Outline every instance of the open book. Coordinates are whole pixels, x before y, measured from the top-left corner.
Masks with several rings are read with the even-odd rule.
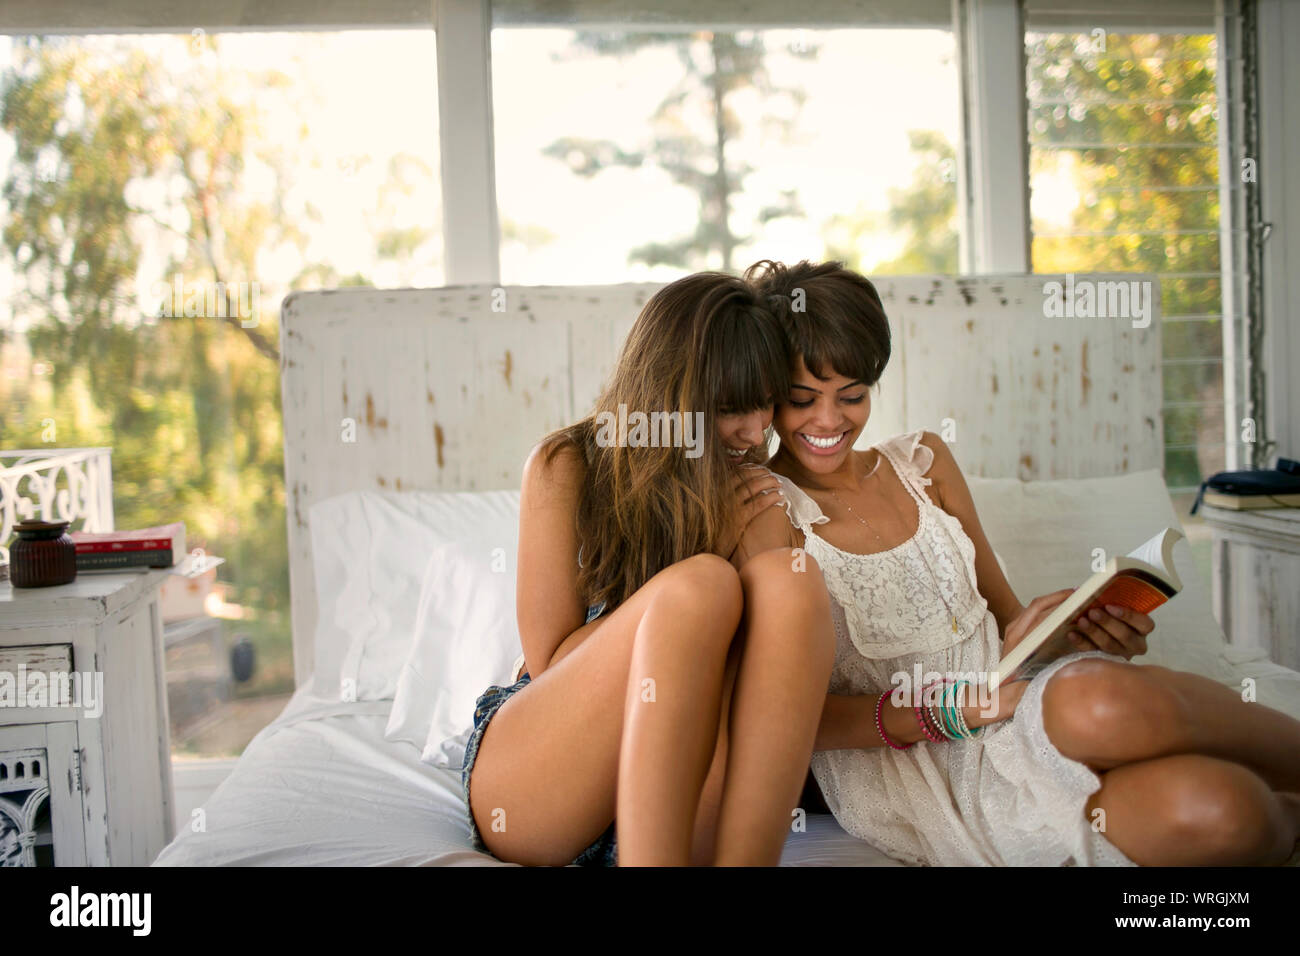
[[[1001,660],[989,683],[990,691],[1004,682],[1031,677],[1052,661],[1077,649],[1065,636],[1079,618],[1093,608],[1109,604],[1125,607],[1146,614],[1163,604],[1183,588],[1173,562],[1173,547],[1184,535],[1175,529],[1167,528],[1127,555],[1111,558],[1103,569],[1084,582],[1077,590],[1045,618]]]

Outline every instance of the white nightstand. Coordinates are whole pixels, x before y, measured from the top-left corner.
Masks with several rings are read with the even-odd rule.
[[[1274,662],[1300,670],[1300,509],[1229,510],[1205,505],[1199,512],[1213,533],[1212,574],[1213,610],[1231,644],[1264,649]]]
[[[71,584],[39,589],[15,589],[9,581],[0,582],[0,697],[36,690],[41,681],[32,672],[92,675],[68,679],[68,694],[81,690],[79,698],[24,696],[21,706],[0,706],[0,864],[92,865],[149,865],[174,835],[173,792],[159,591],[170,570],[153,569],[127,572],[83,572]]]

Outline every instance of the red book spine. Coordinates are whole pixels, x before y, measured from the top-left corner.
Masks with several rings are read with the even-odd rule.
[[[76,553],[112,553],[124,551],[155,550],[174,548],[172,538],[150,539],[107,541],[82,541],[76,542]]]

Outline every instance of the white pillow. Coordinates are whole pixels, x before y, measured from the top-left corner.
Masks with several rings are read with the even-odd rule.
[[[515,613],[515,547],[488,546],[486,537],[482,543],[453,542],[436,550],[430,557],[424,577],[413,642],[398,679],[396,696],[384,736],[391,741],[404,740],[422,749],[422,759],[436,766],[460,768],[477,698],[490,684],[512,684],[521,653]]]
[[[455,492],[391,492],[359,491],[331,497],[315,504],[310,512],[318,603],[315,686],[317,694],[360,700],[394,699],[399,674],[411,647],[424,576],[432,552],[445,545],[458,543],[479,545],[489,554],[500,547],[513,567],[518,515],[519,491]]]
[[[312,691],[316,696],[341,699],[340,670],[351,640],[347,627],[354,624],[357,611],[355,594],[349,597],[347,590],[349,576],[356,577],[354,564],[350,559],[351,545],[360,535],[359,530],[348,523],[356,521],[356,510],[344,507],[344,495],[316,503],[310,508],[311,552],[317,601],[317,619],[314,635],[314,655]]]

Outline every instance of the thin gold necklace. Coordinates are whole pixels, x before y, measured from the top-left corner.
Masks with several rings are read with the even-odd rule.
[[[921,513],[918,507],[918,531],[910,539],[930,576],[936,593],[939,597],[949,615],[953,633],[959,633],[957,618],[951,606],[944,596],[928,558],[922,550],[917,540],[920,536],[920,527]],[[885,549],[877,530],[840,498],[833,488],[829,490],[832,496],[841,505],[856,519],[873,533],[882,551],[892,549]],[[873,467],[872,475],[876,471]],[[876,467],[879,468],[879,459]]]
[[[884,545],[882,540],[872,525],[867,522],[861,517],[846,503],[838,496],[834,489],[830,489],[831,494],[839,504],[843,507],[861,523],[871,531],[875,537],[882,551],[887,550]]]

